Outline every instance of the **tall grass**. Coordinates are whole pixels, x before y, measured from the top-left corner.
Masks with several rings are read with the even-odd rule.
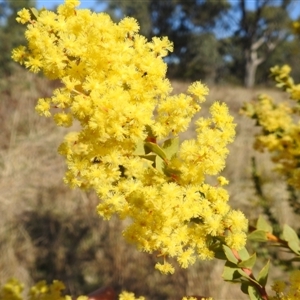
[[[97,215],[95,210],[98,200],[93,193],[71,190],[64,185],[62,179],[65,168],[63,159],[57,154],[56,150],[67,130],[55,127],[50,120],[41,118],[33,111],[37,98],[51,95],[51,91],[57,84],[24,72],[20,69],[13,77],[0,80],[0,118],[1,122],[0,147],[0,285],[11,277],[16,277],[28,286],[41,279],[51,280],[58,279],[65,281],[69,293],[76,295],[89,292],[102,286],[110,285],[118,292],[124,289],[146,296],[150,299],[180,299],[185,295],[197,295],[212,296],[216,299],[246,299],[239,290],[239,286],[224,284],[221,277],[223,262],[202,262],[187,270],[178,269],[174,276],[164,276],[154,270],[155,259],[147,254],[137,252],[132,246],[125,243],[122,238],[123,224],[115,218],[109,222],[102,221]],[[251,156],[257,156],[259,161],[258,170],[263,174],[265,191],[281,221],[291,220],[293,216],[283,213],[282,200],[287,197],[282,181],[270,171],[271,165],[267,155],[259,155],[252,150],[253,137],[256,131],[253,122],[239,115],[239,110],[243,102],[250,100],[261,92],[266,92],[280,101],[285,97],[278,90],[264,89],[247,90],[239,87],[213,86],[200,114],[207,114],[209,105],[215,100],[226,101],[237,124],[237,136],[234,144],[230,146],[230,153],[224,174],[230,181],[229,189],[233,206],[244,211],[248,218],[253,219],[261,212],[251,178]],[[186,90],[188,83],[174,81],[173,86],[176,93]],[[192,126],[182,138],[193,136]]]

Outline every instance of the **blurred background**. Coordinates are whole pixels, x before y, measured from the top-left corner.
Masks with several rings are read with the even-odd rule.
[[[180,299],[185,295],[195,295],[212,296],[216,299],[249,299],[239,291],[239,287],[224,283],[221,277],[223,262],[199,262],[188,270],[177,269],[174,276],[163,276],[153,269],[157,258],[139,252],[122,240],[123,224],[116,219],[106,223],[98,217],[95,210],[98,200],[94,193],[68,189],[62,181],[65,169],[64,160],[55,152],[67,130],[55,127],[50,121],[35,115],[34,108],[37,98],[50,96],[53,90],[59,83],[46,80],[40,75],[32,75],[10,60],[11,50],[24,42],[24,28],[15,22],[17,11],[24,7],[55,9],[62,1],[32,0],[0,0],[0,210],[0,285],[12,276],[20,279],[28,287],[42,278],[50,282],[54,279],[65,281],[67,292],[73,295],[88,293],[100,287],[111,286],[118,292],[124,289],[151,299]],[[185,92],[191,80],[200,80],[208,84],[210,92],[207,102],[203,105],[202,116],[206,114],[211,103],[216,100],[226,101],[237,124],[237,138],[231,146],[227,166],[223,173],[230,181],[229,189],[232,207],[242,209],[250,220],[254,220],[260,213],[271,214],[279,224],[287,223],[293,226],[298,219],[285,201],[289,196],[282,179],[274,173],[268,155],[254,153],[252,146],[256,130],[254,122],[238,114],[243,102],[251,100],[261,93],[268,93],[277,101],[287,100],[285,94],[273,88],[274,84],[269,80],[269,68],[277,64],[300,65],[300,41],[291,31],[291,22],[300,18],[300,0],[237,0],[233,1],[192,0],[88,1],[82,0],[81,8],[89,8],[97,12],[106,11],[116,22],[125,16],[135,17],[140,23],[141,33],[149,39],[154,36],[168,36],[174,43],[174,52],[165,59],[168,65],[168,76],[172,81],[174,93]],[[258,160],[257,170],[264,180],[264,206],[256,193],[252,177],[252,157]],[[281,276],[287,266],[281,266],[271,273],[273,277]],[[262,265],[271,254],[260,247]],[[300,83],[300,68],[293,67],[294,80]],[[182,139],[194,136],[192,125]]]

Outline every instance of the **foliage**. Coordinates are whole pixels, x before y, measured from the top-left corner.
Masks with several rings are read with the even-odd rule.
[[[270,76],[270,70],[273,66],[278,65],[282,65],[286,64],[291,65],[298,65],[300,62],[298,52],[300,45],[300,40],[296,38],[292,38],[294,39],[289,39],[280,43],[272,52],[268,58],[268,60],[264,61],[257,70],[256,77],[256,84],[268,84],[269,86],[273,86],[273,80]],[[291,75],[295,81],[300,81],[300,74],[299,69],[295,68],[291,71]]]
[[[122,0],[107,0],[108,4],[108,11],[117,15],[119,20],[125,16],[130,16],[135,18],[147,28],[149,28],[147,36],[160,35],[167,35],[171,37],[175,40],[180,40],[180,36],[184,33],[191,33],[195,30],[212,28],[216,25],[222,15],[229,9],[230,5],[227,0],[222,0],[217,3],[209,0],[203,0],[199,1],[193,0],[186,1],[182,0],[169,0],[165,1],[151,0],[147,0],[142,2],[136,1],[130,2]]]
[[[219,26],[222,18],[230,6],[228,1],[218,1],[218,2],[207,0],[200,1],[192,0],[188,1],[176,0],[160,1],[156,0],[138,1],[108,1],[108,12],[119,16],[117,17],[130,16],[135,18],[143,25],[141,33],[148,37],[152,37],[156,35],[163,36],[168,36],[174,43],[174,51],[167,60],[170,67],[168,71],[169,76],[188,79],[202,78],[214,82],[217,76],[216,72],[219,67],[221,58],[218,49],[218,42],[213,30]]]
[[[197,76],[212,82],[218,82],[220,74],[230,82],[237,82],[251,88],[257,82],[268,82],[263,70],[267,70],[267,67],[280,63],[280,58],[272,54],[284,44],[291,35],[290,26],[291,20],[289,15],[293,7],[293,1],[279,1],[275,2],[255,0],[251,9],[247,6],[247,1],[243,0],[232,2],[228,1],[192,0],[187,1],[175,0],[162,1],[152,0],[131,2],[124,0],[115,1],[107,0],[109,13],[115,14],[118,19],[124,16],[131,16],[143,23],[143,32],[148,38],[155,35],[168,36],[174,43],[174,53],[167,59],[170,66],[168,76],[194,80]],[[289,56],[289,60],[285,60],[286,63],[297,56],[290,47],[285,47],[285,56]],[[259,72],[257,80],[255,75]]]
[[[245,0],[241,0],[237,2],[236,8],[239,12],[241,16],[238,23],[238,27],[234,35],[236,42],[239,47],[242,54],[242,61],[235,60],[238,69],[240,63],[243,67],[243,73],[244,83],[246,87],[253,87],[255,83],[255,78],[257,67],[263,62],[268,60],[270,55],[282,41],[285,41],[290,34],[289,26],[291,22],[288,11],[291,1],[279,1],[275,4],[270,1],[255,1],[255,9],[251,10],[247,9],[246,2]]]
[[[219,51],[219,43],[215,36],[211,33],[205,33],[200,35],[198,34],[192,34],[189,39],[187,44],[186,55],[182,58],[182,62],[181,71],[184,77],[192,79],[199,78],[204,78],[208,82],[216,82],[218,75],[218,70],[222,64],[221,57]]]

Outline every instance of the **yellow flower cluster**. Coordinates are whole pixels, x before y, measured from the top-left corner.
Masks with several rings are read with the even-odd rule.
[[[23,285],[16,279],[9,279],[0,289],[0,300],[62,300],[70,300],[75,299],[70,296],[63,296],[62,292],[65,288],[64,284],[60,281],[54,280],[52,284],[47,285],[45,281],[40,281],[29,290],[27,297],[24,298],[22,294],[24,289]],[[134,293],[123,291],[119,294],[118,300],[145,300],[145,297],[141,296],[137,298],[135,297]],[[87,300],[90,299],[86,296],[79,296],[76,300]],[[196,300],[196,297],[183,297],[182,300]],[[213,298],[202,298],[202,300],[213,300]]]
[[[196,300],[200,298],[198,297],[196,297],[198,298],[191,296],[193,297],[185,297],[181,300]],[[213,300],[213,298],[212,297],[206,298],[202,297],[201,300]]]
[[[66,159],[68,169],[64,180],[72,187],[95,190],[101,200],[98,209],[99,214],[108,220],[115,213],[122,219],[128,218],[132,221],[124,232],[125,239],[137,245],[138,249],[151,253],[155,252],[164,260],[155,267],[165,273],[173,273],[175,268],[166,261],[166,257],[174,257],[184,269],[194,262],[197,257],[204,260],[213,258],[212,244],[220,239],[239,251],[246,241],[247,220],[241,212],[232,210],[228,203],[228,192],[221,186],[228,182],[224,177],[218,177],[215,185],[206,184],[206,175],[218,175],[225,165],[225,160],[228,153],[227,144],[231,142],[235,134],[235,125],[226,105],[216,102],[211,106],[211,118],[200,118],[196,123],[197,138],[179,143],[178,134],[185,131],[208,93],[208,88],[200,82],[193,83],[188,90],[188,94],[172,95],[170,82],[166,78],[166,65],[162,58],[172,49],[172,45],[167,38],[154,38],[150,41],[138,34],[139,26],[134,18],[126,18],[115,24],[106,13],[95,14],[88,10],[77,10],[78,0],[66,0],[64,4],[59,6],[56,13],[45,10],[33,12],[29,20],[27,10],[20,11],[17,21],[27,24],[26,37],[28,41],[27,47],[21,46],[13,51],[12,58],[33,72],[42,71],[49,79],[59,79],[63,85],[55,90],[51,98],[39,99],[36,109],[39,114],[52,117],[58,126],[71,126],[74,119],[79,121],[82,130],[68,134],[58,150]]]
[[[23,297],[22,293],[24,288],[22,283],[15,279],[10,279],[1,287],[0,292],[0,300],[46,300],[70,300],[75,299],[68,295],[64,296],[63,297],[62,292],[65,288],[64,284],[60,281],[54,279],[53,283],[48,285],[45,281],[41,281],[32,287],[30,289],[28,293],[27,297]],[[145,300],[144,296],[136,298],[133,293],[128,292],[124,291],[119,295],[119,300]],[[87,300],[90,299],[86,296],[79,296],[76,300]]]
[[[289,287],[287,287],[285,282],[281,281],[274,282],[272,289],[276,294],[275,296],[271,297],[270,296],[270,300],[296,300],[300,299],[300,270],[297,270],[292,272],[289,279],[290,279],[290,283]]]
[[[141,296],[137,298],[135,297],[134,293],[123,291],[119,296],[119,300],[145,300],[145,297]]]
[[[0,300],[21,300],[25,299],[32,300],[72,300],[71,296],[62,296],[62,291],[66,288],[62,282],[55,280],[51,285],[47,285],[45,281],[40,281],[30,289],[26,298],[23,298],[22,294],[23,290],[23,285],[19,281],[15,279],[11,279],[1,288],[0,293]],[[88,297],[84,296],[79,296],[76,300],[88,300]]]
[[[300,99],[300,84],[295,84],[293,79],[290,76],[291,68],[286,65],[280,67],[276,66],[271,69],[271,75],[277,83],[277,87],[281,88],[288,93],[294,104],[292,106],[289,102],[276,104],[270,96],[266,95],[260,95],[257,100],[250,103],[246,103],[243,108],[243,112],[248,116],[256,120],[258,125],[262,128],[261,133],[256,136],[255,148],[260,151],[267,150],[272,153],[272,159],[276,164],[276,170],[287,177],[288,183],[298,189],[300,188],[300,171],[299,167],[300,147],[300,125],[298,120],[300,111],[298,103]]]

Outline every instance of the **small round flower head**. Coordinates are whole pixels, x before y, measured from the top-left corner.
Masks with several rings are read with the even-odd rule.
[[[65,0],[65,3],[66,7],[74,8],[80,5],[80,1],[78,0]]]
[[[197,297],[183,297],[182,300],[195,300],[199,299],[199,297],[195,298]],[[202,297],[201,300],[213,300],[213,298],[211,297],[205,298],[207,297]]]
[[[70,16],[75,13],[75,8],[80,5],[80,1],[78,0],[65,0],[65,3],[63,5],[59,5],[58,7],[58,11],[61,16],[65,16],[66,17]]]
[[[20,16],[16,18],[16,21],[22,24],[26,24],[26,23],[30,22],[31,18],[31,15],[29,10],[24,8],[22,10],[18,12],[18,16]]]
[[[165,262],[162,264],[160,263],[156,263],[155,268],[156,269],[160,271],[161,273],[166,274],[173,274],[175,271],[174,267],[169,263]]]
[[[217,178],[220,185],[223,186],[229,184],[229,182],[225,177],[221,176],[220,176]]]
[[[130,36],[139,31],[140,27],[138,23],[134,18],[126,17],[120,21],[118,25],[120,29],[121,30],[130,35]]]
[[[207,86],[203,84],[200,81],[192,83],[188,89],[188,92],[193,95],[197,97],[198,97],[200,103],[204,102],[205,100],[205,95],[206,97],[209,93],[209,90]]]
[[[51,105],[51,99],[47,98],[40,98],[38,101],[38,103],[35,108],[35,109],[39,114],[43,116],[50,117],[51,115],[50,111]]]
[[[24,285],[20,283],[17,279],[12,278],[12,279],[9,280],[1,287],[0,292],[0,298],[4,300],[21,300],[22,298],[22,293],[24,289]]]
[[[173,43],[169,41],[167,37],[160,38],[156,37],[153,37],[152,40],[151,44],[149,45],[150,47],[153,52],[158,57],[163,57],[167,55],[168,53],[173,51]]]
[[[240,232],[233,233],[229,233],[225,238],[226,244],[231,248],[237,250],[241,250],[245,245],[247,238],[247,236],[245,232],[239,231]]]
[[[24,59],[26,55],[26,47],[24,46],[20,46],[18,47],[14,49],[13,48],[12,55],[12,59],[17,62],[21,64],[22,66],[24,63]]]
[[[142,296],[141,296],[137,298],[135,297],[134,293],[130,293],[130,292],[123,291],[119,296],[119,300],[144,300],[146,299]]]
[[[232,210],[234,211],[231,211],[227,214],[226,221],[225,220],[226,225],[230,230],[231,232],[242,231],[246,231],[248,227],[248,221],[245,216],[241,211],[237,210]]]

